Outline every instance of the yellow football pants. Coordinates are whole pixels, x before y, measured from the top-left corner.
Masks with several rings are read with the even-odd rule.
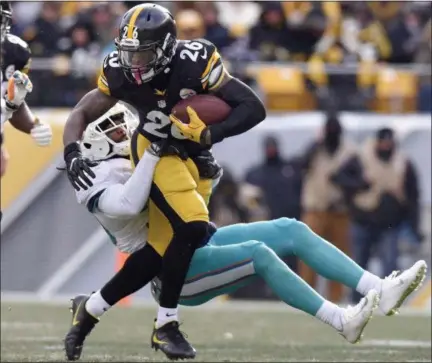
[[[148,242],[162,257],[173,237],[173,231],[181,226],[182,224],[194,221],[209,221],[209,214],[207,206],[212,190],[212,181],[209,179],[200,179],[197,167],[191,159],[183,160],[176,156],[166,156],[161,158],[156,167],[150,194],[149,205],[149,225]],[[136,166],[146,149],[152,143],[145,137],[137,131],[133,135],[131,142],[131,160],[134,167]]]

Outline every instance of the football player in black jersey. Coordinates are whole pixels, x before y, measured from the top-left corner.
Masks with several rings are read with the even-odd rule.
[[[81,154],[78,143],[87,124],[101,116],[119,100],[126,102],[138,110],[140,117],[140,124],[133,137],[131,147],[132,161],[135,166],[146,149],[152,142],[167,138],[180,139],[190,157],[186,160],[172,156],[162,158],[156,169],[149,202],[149,230],[148,243],[163,259],[161,278],[163,282],[158,316],[152,336],[152,346],[175,358],[194,358],[195,351],[178,330],[177,304],[191,258],[196,248],[205,243],[209,229],[207,203],[211,193],[212,175],[201,175],[193,158],[208,154],[212,145],[221,141],[225,138],[240,134],[252,128],[265,118],[265,108],[254,92],[240,81],[230,76],[225,68],[220,55],[212,43],[202,39],[181,41],[176,38],[176,26],[173,17],[168,10],[158,5],[148,3],[135,6],[124,15],[115,41],[117,49],[106,57],[103,63],[103,71],[98,81],[98,88],[91,91],[78,103],[68,118],[64,132],[64,156],[69,177],[76,188],[87,188],[93,176],[89,163]],[[193,110],[189,111],[190,125],[183,124],[171,115],[171,109],[182,99],[194,94],[212,93],[226,101],[232,108],[232,112],[223,123],[206,127]],[[69,359],[79,357],[84,339],[94,324],[83,306],[73,313],[79,323],[72,327],[67,337],[65,346]],[[110,282],[118,284],[124,295],[127,285],[130,294],[144,286],[148,280],[132,285],[126,276],[134,276],[134,266],[128,259],[124,266]],[[115,297],[102,297],[111,305],[122,299],[120,294]]]
[[[10,34],[10,26],[12,18],[12,9],[9,1],[0,1],[0,8],[1,44],[0,50],[1,55],[1,97],[5,99],[8,107],[12,113],[12,115],[9,120],[12,125],[17,129],[25,133],[30,134],[38,146],[48,146],[51,142],[52,134],[51,127],[47,124],[43,124],[32,113],[24,101],[18,105],[11,99],[11,95],[5,95],[7,87],[6,84],[12,77],[15,71],[20,71],[23,75],[28,73],[31,60],[31,53],[27,43],[17,36]],[[27,77],[18,76],[26,81]]]
[[[3,124],[8,120],[17,129],[30,135],[39,146],[45,146],[50,144],[52,135],[51,129],[49,125],[42,124],[33,115],[26,104],[24,100],[26,96],[32,89],[32,85],[26,74],[28,70],[30,62],[30,51],[26,42],[19,38],[9,33],[12,16],[12,11],[10,2],[6,1],[0,1],[0,59],[1,71],[0,75],[1,93],[1,131],[0,135],[1,155],[1,176],[3,176],[6,170],[8,155],[3,143]]]

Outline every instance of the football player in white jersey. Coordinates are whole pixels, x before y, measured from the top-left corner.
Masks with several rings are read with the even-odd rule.
[[[350,343],[355,343],[360,340],[363,330],[378,305],[385,315],[393,315],[410,293],[420,286],[426,274],[426,262],[420,261],[400,275],[395,274],[384,280],[362,269],[353,261],[326,241],[315,234],[304,224],[293,219],[282,218],[277,220],[229,226],[214,230],[207,243],[195,252],[181,296],[180,303],[184,305],[199,305],[219,295],[231,292],[248,283],[256,276],[262,277],[279,298],[289,305],[305,312],[330,325]],[[152,292],[157,301],[160,286],[157,277],[162,271],[161,258],[145,240],[147,225],[146,206],[152,183],[153,173],[161,155],[185,156],[178,145],[158,142],[149,146],[133,173],[128,160],[128,135],[137,123],[132,114],[123,106],[117,105],[86,128],[81,145],[82,153],[91,160],[100,162],[93,170],[96,176],[91,187],[86,190],[76,190],[77,201],[86,207],[98,220],[119,249],[130,254],[124,266],[102,289],[91,295],[80,295],[72,299],[73,322],[65,340],[66,353],[69,360],[79,359],[85,338],[106,311],[124,297],[136,291],[153,279]],[[342,308],[324,299],[284,264],[280,257],[295,254],[326,278],[338,281],[362,293],[366,297],[354,307]],[[211,160],[202,160],[201,168],[215,167]],[[177,357],[165,348],[164,353],[170,358]]]

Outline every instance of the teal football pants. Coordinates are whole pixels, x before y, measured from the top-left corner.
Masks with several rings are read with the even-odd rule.
[[[324,277],[341,283],[352,288],[356,287],[364,270],[342,252],[316,234],[305,224],[294,219],[281,218],[277,220],[244,224],[238,224],[218,229],[211,239],[208,245],[197,250],[194,255],[191,264],[181,296],[180,304],[191,306],[200,305],[217,296],[230,293],[247,284],[251,283],[256,276],[262,277],[273,291],[284,301],[293,306],[310,313],[314,314],[322,302],[322,298],[292,271],[279,259],[291,255],[295,255]]]

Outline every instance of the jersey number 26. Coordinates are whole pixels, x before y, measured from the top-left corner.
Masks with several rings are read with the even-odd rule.
[[[207,59],[207,49],[201,43],[197,42],[190,42],[185,44],[185,47],[188,49],[183,49],[180,53],[180,57],[183,61],[187,58],[188,58],[194,62],[198,61],[198,57],[202,58],[203,60]],[[203,48],[203,52],[199,52],[202,50]]]

